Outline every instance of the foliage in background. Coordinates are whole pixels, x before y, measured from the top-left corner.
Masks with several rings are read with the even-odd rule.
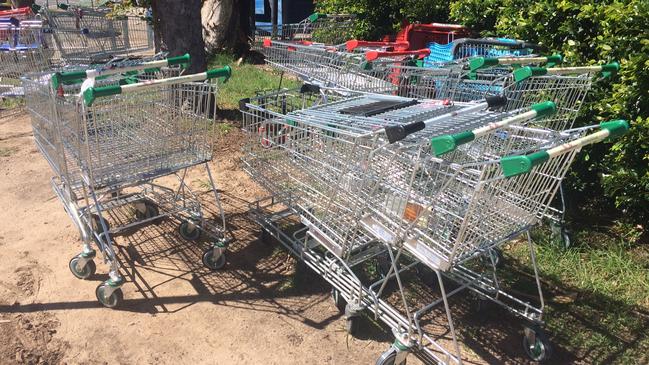
[[[427,22],[443,22],[447,20],[449,13],[448,1],[436,0],[359,0],[355,1],[341,0],[326,0],[317,2],[316,8],[318,12],[330,14],[357,14],[358,24],[353,36],[364,39],[371,40],[381,39],[385,35],[394,33],[399,30],[402,20],[406,19],[412,22],[416,21]]]
[[[564,55],[568,64],[578,65],[591,64],[616,60],[621,63],[621,72],[610,81],[600,82],[590,94],[576,125],[585,125],[604,120],[624,118],[631,122],[632,128],[630,133],[613,145],[597,145],[582,152],[572,171],[569,181],[569,196],[574,205],[595,208],[597,213],[607,213],[605,218],[621,218],[626,221],[644,225],[649,219],[649,32],[649,1],[643,0],[604,1],[542,0],[464,0],[451,2],[451,18],[486,34],[506,35],[542,44]],[[610,216],[611,204],[618,208],[617,214]]]
[[[575,162],[567,183],[570,207],[583,207],[582,211],[571,211],[575,220],[590,221],[594,218],[600,218],[605,222],[618,219],[641,226],[649,222],[649,0],[604,0],[595,2],[591,0],[459,0],[448,2],[433,0],[417,0],[395,1],[363,0],[352,2],[341,0],[319,0],[318,10],[324,12],[346,12],[359,14],[360,23],[356,31],[358,35],[374,38],[397,30],[401,19],[418,20],[422,22],[444,22],[450,20],[467,26],[485,36],[508,36],[539,43],[564,55],[567,65],[585,65],[616,60],[621,63],[621,72],[610,80],[599,82],[591,92],[575,125],[585,125],[611,119],[628,119],[632,125],[632,131],[614,144],[598,144],[584,150]]]

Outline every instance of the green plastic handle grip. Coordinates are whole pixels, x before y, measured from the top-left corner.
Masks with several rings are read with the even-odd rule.
[[[86,71],[74,71],[70,72],[57,72],[52,75],[52,85],[56,91],[60,85],[65,84],[72,84],[77,83],[86,78]]]
[[[222,68],[218,69],[214,69],[206,71],[207,77],[209,79],[217,78],[220,77],[224,78],[224,82],[227,82],[231,76],[232,75],[232,71],[231,67],[226,65]]]
[[[101,97],[121,94],[123,89],[118,85],[111,85],[113,86],[97,87],[98,88],[92,87],[88,88],[84,93],[84,101],[87,107],[92,106],[96,98]]]
[[[528,155],[512,156],[503,157],[500,162],[503,172],[505,177],[510,177],[522,174],[529,173],[533,167],[538,165],[550,159],[550,155],[545,151],[539,151]]]
[[[310,22],[315,22],[319,19],[323,19],[327,17],[327,14],[319,13],[316,12],[316,13],[311,14],[308,18]]]
[[[68,10],[69,6],[66,4],[57,4],[57,7],[63,10]]]
[[[438,157],[442,155],[452,151],[456,149],[459,145],[473,141],[475,138],[475,134],[471,131],[467,131],[459,133],[450,135],[445,135],[431,138],[431,148],[434,155]]]
[[[167,62],[169,66],[177,65],[181,65],[183,68],[187,66],[190,62],[190,57],[189,53],[185,53],[184,55],[173,57],[167,58]]]

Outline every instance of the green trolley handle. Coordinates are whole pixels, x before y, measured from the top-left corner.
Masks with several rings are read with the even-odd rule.
[[[138,83],[100,87],[89,87],[83,94],[84,101],[86,106],[91,106],[97,98],[114,95],[131,93],[150,88],[162,85],[170,85],[191,82],[197,82],[217,78],[222,78],[226,81],[231,77],[232,71],[229,65],[219,69],[213,69],[202,73],[149,81]]]
[[[619,71],[620,67],[619,63],[613,62],[608,64],[592,66],[571,67],[557,68],[529,67],[523,67],[514,71],[514,78],[515,82],[521,82],[531,77],[549,75],[569,75],[589,73],[600,73],[605,78],[609,77]]]
[[[550,149],[533,153],[527,155],[511,156],[501,158],[500,163],[503,173],[506,178],[528,173],[535,167],[547,161],[551,158],[572,150],[578,149],[590,144],[597,143],[606,139],[611,139],[616,138],[626,133],[629,128],[628,122],[624,120],[615,120],[601,123],[599,131],[572,141]]]
[[[61,84],[74,84],[79,83],[88,78],[96,78],[135,71],[148,70],[158,70],[158,68],[178,65],[185,69],[190,61],[190,55],[186,53],[185,55],[168,58],[161,60],[145,62],[135,65],[103,69],[92,69],[68,72],[57,72],[52,77],[52,85],[56,91]]]
[[[524,65],[536,63],[537,64],[546,64],[546,67],[553,67],[562,63],[563,57],[559,54],[555,54],[550,56],[534,57],[477,57],[469,59],[469,67],[472,72],[485,68],[501,65]]]
[[[460,145],[468,143],[479,137],[483,136],[503,127],[516,123],[527,121],[533,119],[539,119],[552,114],[556,113],[556,106],[554,102],[548,101],[532,105],[527,111],[507,118],[495,123],[491,123],[476,129],[455,134],[439,136],[431,139],[431,148],[434,155],[439,157],[444,154],[454,151]]]

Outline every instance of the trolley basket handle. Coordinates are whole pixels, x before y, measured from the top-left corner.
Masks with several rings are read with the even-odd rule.
[[[620,68],[619,62],[613,62],[607,64],[591,66],[572,67],[554,68],[532,67],[523,67],[514,71],[514,78],[515,82],[520,82],[534,76],[553,75],[565,75],[585,73],[601,73],[602,77],[606,78],[618,72]]]
[[[451,119],[460,115],[471,113],[487,109],[493,107],[497,107],[505,105],[507,100],[504,96],[492,96],[485,98],[484,102],[479,103],[464,108],[460,110],[448,113],[423,121],[414,122],[409,124],[389,126],[383,128],[389,143],[391,144],[404,139],[409,135],[422,130],[428,125]]]
[[[359,47],[394,47],[408,49],[410,45],[408,41],[397,41],[393,42],[383,41],[366,41],[353,39],[346,42],[346,49],[350,52]]]
[[[532,105],[527,111],[504,119],[498,122],[490,123],[486,125],[472,130],[468,130],[460,133],[453,134],[434,137],[431,140],[431,148],[434,155],[438,157],[444,154],[454,151],[460,145],[468,143],[479,137],[486,135],[494,131],[515,123],[519,123],[533,119],[540,119],[555,113],[557,109],[555,103],[551,101],[544,102]]]
[[[555,54],[550,56],[534,57],[477,57],[469,59],[469,65],[472,72],[481,69],[501,65],[522,65],[536,63],[542,63],[546,64],[546,67],[553,67],[563,62],[563,57],[559,54]]]
[[[601,123],[599,131],[547,150],[540,151],[526,155],[501,157],[500,164],[505,177],[510,177],[528,173],[535,167],[547,161],[551,158],[555,157],[572,150],[579,149],[587,145],[600,142],[606,139],[612,139],[624,135],[629,129],[629,123],[625,120],[615,120]]]
[[[101,76],[105,76],[118,74],[132,71],[145,70],[156,70],[162,67],[179,65],[183,68],[186,68],[190,61],[190,55],[187,53],[181,56],[172,57],[160,60],[145,62],[135,65],[130,65],[122,67],[114,67],[103,69],[91,69],[79,71],[65,72],[57,72],[52,77],[52,84],[55,90],[62,84],[72,84],[81,82],[87,78],[95,78]]]
[[[206,72],[163,79],[149,81],[125,85],[116,85],[101,87],[89,87],[83,94],[84,101],[87,106],[91,106],[94,102],[96,98],[114,95],[130,93],[162,85],[171,85],[192,82],[197,82],[215,78],[220,78],[229,79],[232,73],[230,66],[226,66],[219,69],[213,69]]]
[[[420,50],[404,51],[379,51],[373,50],[365,52],[365,57],[367,61],[373,61],[379,58],[383,57],[404,56],[408,56],[412,55],[417,56],[428,56],[430,53],[430,49],[418,49]]]

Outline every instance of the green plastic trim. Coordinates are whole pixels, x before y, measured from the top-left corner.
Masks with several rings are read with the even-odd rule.
[[[222,68],[218,69],[214,69],[206,71],[207,77],[209,79],[220,77],[223,77],[225,82],[230,78],[232,74],[232,70],[230,66],[225,66]]]
[[[130,76],[123,79],[119,80],[119,85],[123,85],[134,84],[139,83],[139,79],[137,77],[133,76]]]
[[[316,13],[318,12],[311,14],[308,18],[310,22],[315,22],[319,19],[323,19],[327,17],[327,15],[322,13]]]
[[[476,135],[471,131],[463,132],[451,135],[445,135],[431,138],[431,147],[432,151],[435,156],[440,156],[456,149],[458,145],[464,144],[474,140]]]
[[[31,9],[34,14],[38,14],[41,11],[42,7],[36,4],[34,4],[30,7]]]
[[[291,119],[286,119],[286,123],[294,127],[297,126],[297,122]]]
[[[96,257],[96,251],[94,250],[90,250],[92,251],[84,252],[81,253],[77,256],[88,259],[92,259]]]
[[[394,340],[393,346],[399,350],[400,351],[407,351],[411,348],[410,347],[404,344],[397,339]]]
[[[616,120],[610,121],[600,123],[600,128],[603,129],[608,130],[610,134],[609,136],[609,140],[619,137],[625,134],[629,129],[629,123],[625,120]]]
[[[124,278],[120,276],[117,280],[113,280],[112,277],[105,281],[105,285],[106,284],[112,287],[120,287],[125,282]]]
[[[613,63],[606,64],[601,66],[602,70],[601,69],[602,77],[607,78],[615,74],[619,71],[620,67],[619,63],[617,62],[611,62]]]
[[[540,118],[554,114],[557,110],[556,105],[554,102],[550,101],[545,101],[547,102],[538,103],[531,106],[531,109],[537,112],[536,118]]]
[[[563,62],[563,58],[562,55],[558,54],[553,54],[555,55],[547,56],[546,67],[550,68],[562,63]]]
[[[499,64],[499,62],[498,58],[488,57],[476,57],[469,60],[469,64],[470,68],[471,71],[475,71],[483,68],[495,66]]]
[[[526,155],[504,157],[499,161],[505,177],[511,177],[530,172],[533,167],[542,163],[549,159],[549,154],[545,151],[541,151]]]
[[[547,69],[542,67],[531,67],[522,67],[518,69],[513,72],[515,82],[520,82],[525,80],[530,77],[535,76],[541,76],[547,74]]]
[[[66,4],[57,4],[57,7],[63,10],[68,10],[69,6]]]
[[[121,94],[122,90],[119,85],[112,85],[114,86],[97,87],[99,88],[92,87],[88,88],[84,93],[84,101],[87,106],[92,106],[96,98],[101,97]]]
[[[185,53],[185,54],[180,56],[168,58],[167,62],[169,66],[177,65],[181,65],[182,68],[186,68],[190,62],[190,57],[189,53]]]
[[[62,84],[70,84],[77,83],[86,78],[86,71],[73,71],[71,72],[57,72],[52,75],[52,84],[55,90]]]
[[[367,71],[372,70],[373,68],[372,63],[369,61],[363,61],[361,64],[361,69]]]

